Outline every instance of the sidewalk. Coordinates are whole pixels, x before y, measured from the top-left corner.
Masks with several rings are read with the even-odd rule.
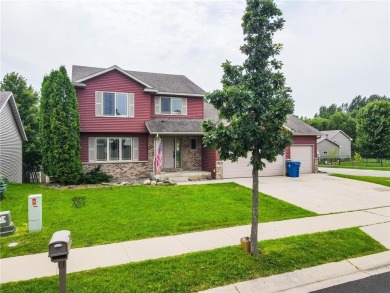
[[[250,225],[241,226],[170,236],[88,247],[71,249],[67,265],[68,273],[76,272],[93,269],[100,267],[105,267],[140,261],[184,254],[197,251],[201,251],[239,244],[239,238],[250,235]],[[297,235],[361,226],[364,231],[379,241],[390,250],[390,207],[327,215],[259,224],[259,240],[274,239]],[[57,275],[57,264],[51,263],[46,252],[33,255],[22,256],[0,259],[1,283]]]

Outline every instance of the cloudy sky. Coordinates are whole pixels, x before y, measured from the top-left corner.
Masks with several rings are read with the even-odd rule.
[[[1,59],[1,79],[7,73],[15,71],[24,76],[35,89],[39,91],[43,76],[61,65],[65,65],[70,75],[72,65],[82,65],[98,67],[117,65],[124,69],[179,74],[184,74],[208,92],[219,88],[222,71],[220,65],[227,59],[239,65],[245,58],[238,49],[243,43],[241,20],[245,6],[245,0],[156,1],[151,0],[103,1],[33,1],[1,0],[1,37],[0,41]],[[296,115],[313,117],[321,105],[349,102],[357,95],[368,96],[372,94],[390,95],[390,1],[277,1],[286,21],[284,30],[274,37],[277,42],[283,43],[284,48],[280,58],[284,63],[283,71],[287,79],[287,84],[292,88]]]

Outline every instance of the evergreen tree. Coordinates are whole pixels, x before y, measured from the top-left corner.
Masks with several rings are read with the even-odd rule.
[[[220,123],[216,125],[209,121],[203,123],[203,128],[205,132],[203,142],[207,147],[217,149],[222,160],[229,159],[235,161],[240,157],[247,157],[249,151],[251,155],[252,175],[253,181],[252,196],[251,255],[258,255],[258,237],[257,233],[258,223],[258,171],[263,169],[267,161],[271,162],[275,161],[277,156],[283,153],[286,147],[291,142],[291,133],[282,130],[288,114],[293,113],[293,102],[290,95],[291,89],[285,86],[285,78],[281,71],[282,63],[274,58],[281,52],[282,45],[273,43],[272,39],[275,32],[282,29],[284,24],[282,13],[272,0],[247,0],[247,6],[242,21],[245,42],[240,50],[248,57],[242,65],[233,65],[228,61],[222,64],[224,72],[222,80],[223,90],[216,90],[206,96],[206,100],[219,110],[220,116],[227,121],[226,125]]]
[[[64,183],[74,183],[79,180],[81,172],[80,149],[80,137],[78,105],[76,94],[73,86],[67,74],[65,67],[61,66],[58,70],[54,70],[47,76],[45,76],[42,83],[40,111],[40,132],[42,148],[42,165],[46,174],[53,176]]]

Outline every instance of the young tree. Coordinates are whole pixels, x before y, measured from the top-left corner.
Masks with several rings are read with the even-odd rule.
[[[384,158],[390,158],[390,101],[387,100],[378,101],[369,103],[358,112],[357,129],[357,142],[358,148],[363,157]]]
[[[74,88],[67,74],[65,67],[61,66],[58,70],[52,71],[49,76],[45,76],[42,83],[40,111],[40,132],[42,147],[42,165],[44,170],[48,175],[53,176],[64,183],[76,183],[80,177],[81,172],[80,149],[80,137],[78,104]]]
[[[0,90],[12,91],[14,97],[17,105],[18,109],[25,131],[28,141],[23,143],[23,163],[29,167],[36,167],[40,165],[41,158],[39,140],[39,119],[38,98],[38,94],[31,86],[27,86],[26,79],[22,76],[15,72],[13,72],[5,75],[3,79],[0,83]]]
[[[282,66],[281,62],[275,59],[282,49],[282,45],[273,43],[272,39],[275,32],[282,29],[284,22],[282,13],[272,0],[247,0],[247,6],[242,21],[242,26],[244,34],[244,44],[240,50],[248,57],[242,65],[233,65],[228,61],[222,64],[224,72],[222,80],[223,90],[216,90],[206,96],[206,100],[219,110],[220,117],[227,121],[227,125],[220,123],[216,125],[209,121],[203,123],[204,135],[204,143],[207,147],[217,149],[222,160],[229,159],[235,161],[240,157],[246,157],[250,151],[253,178],[252,197],[251,255],[258,255],[258,237],[257,233],[258,225],[258,171],[264,168],[266,160],[272,162],[276,160],[276,156],[283,153],[286,146],[291,142],[291,134],[283,129],[283,125],[286,120],[287,115],[293,113],[293,101],[290,95],[291,89],[285,86],[285,79],[283,74],[280,70]]]

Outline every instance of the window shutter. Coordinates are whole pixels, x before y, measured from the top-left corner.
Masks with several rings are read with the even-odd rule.
[[[133,143],[133,161],[139,161],[139,138],[137,137],[133,137],[132,141]]]
[[[88,140],[88,161],[91,162],[95,162],[96,159],[95,152],[96,138],[94,137],[89,137]]]
[[[134,103],[134,93],[128,93],[128,117],[130,117],[134,118],[134,108],[135,110]]]
[[[155,105],[155,114],[161,114],[161,97],[155,97],[154,101]]]
[[[95,93],[95,116],[102,116],[103,103],[103,92],[97,91]]]
[[[187,115],[187,98],[182,98],[181,101],[181,114],[183,115]]]

